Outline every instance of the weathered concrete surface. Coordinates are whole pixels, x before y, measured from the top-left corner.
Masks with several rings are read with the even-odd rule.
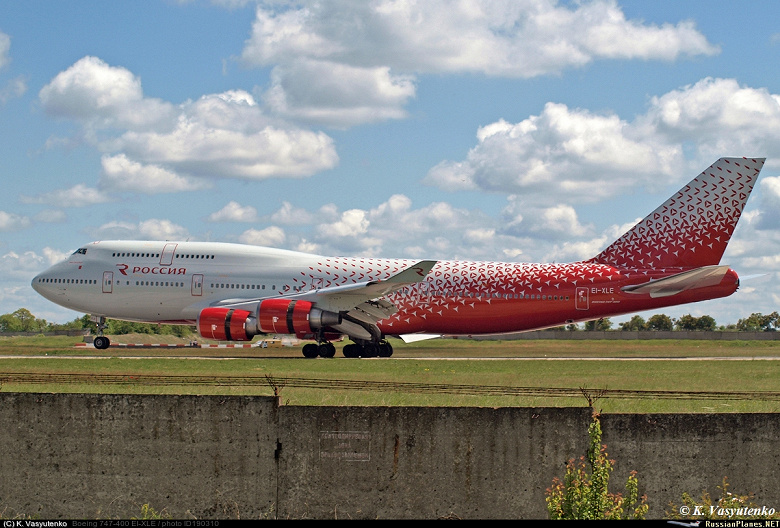
[[[321,407],[276,406],[272,397],[212,396],[0,393],[0,513],[5,519],[20,515],[44,519],[94,519],[139,517],[144,503],[177,519],[273,518],[288,519],[546,519],[545,492],[554,477],[563,477],[567,460],[586,454],[591,411],[584,408],[537,408]],[[648,495],[651,518],[661,519],[670,501],[679,504],[684,491],[698,498],[705,489],[716,499],[724,476],[728,477],[732,492],[753,493],[756,504],[780,510],[780,450],[776,447],[780,429],[780,414],[621,415],[602,415],[603,441],[611,458],[616,460],[610,490],[621,492],[630,471],[638,470],[640,492]]]
[[[663,414],[655,415],[621,414],[603,415],[601,419],[603,434],[602,438],[610,458],[616,461],[610,484],[610,490],[621,492],[630,471],[637,470],[641,493],[647,493],[653,518],[662,518],[670,503],[680,506],[684,492],[701,502],[702,492],[706,490],[715,502],[722,495],[717,486],[722,486],[724,476],[728,479],[729,491],[739,495],[753,494],[757,505],[780,511],[780,448],[778,442],[780,431],[780,414],[768,413],[745,414]]]
[[[545,491],[555,475],[561,475],[566,460],[587,449],[588,411],[583,409],[339,407],[285,407],[280,415],[280,429],[283,440],[279,486],[279,512],[281,517],[298,518],[438,519],[443,518],[483,519],[546,518]]]
[[[272,513],[276,500],[275,440],[275,419],[272,398],[250,397],[149,396],[132,395],[0,393],[0,444],[2,451],[0,466],[0,511],[5,519],[21,514],[35,518],[93,519],[141,517],[141,506],[146,503],[158,511],[163,510],[177,518],[260,518]]]

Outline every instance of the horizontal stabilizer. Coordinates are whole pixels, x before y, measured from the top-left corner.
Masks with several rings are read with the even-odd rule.
[[[642,294],[648,294],[653,298],[664,297],[674,295],[688,289],[707,287],[718,285],[729,270],[729,266],[723,265],[721,266],[707,266],[687,271],[656,280],[652,280],[646,283],[623,287],[621,290],[627,293]]]
[[[440,334],[403,334],[399,337],[406,343],[411,343],[424,340],[431,339],[441,338],[443,336]]]

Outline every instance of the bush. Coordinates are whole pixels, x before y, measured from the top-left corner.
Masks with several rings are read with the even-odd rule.
[[[702,494],[701,502],[697,502],[689,493],[682,493],[682,506],[671,503],[665,513],[665,519],[682,519],[707,520],[727,519],[731,520],[742,519],[779,519],[780,515],[772,508],[761,507],[755,504],[753,494],[743,495],[737,495],[728,491],[727,477],[724,476],[722,486],[717,486],[721,491],[721,497],[714,503],[709,493],[705,490]]]
[[[593,420],[588,430],[590,441],[587,457],[582,456],[576,464],[574,459],[568,460],[564,480],[554,478],[552,487],[547,489],[546,501],[549,516],[551,520],[644,519],[648,509],[645,496],[639,497],[636,471],[631,472],[625,487],[626,495],[609,493],[608,488],[610,474],[613,469],[614,461],[608,459],[605,445],[601,444],[601,431],[599,415],[593,412]],[[587,470],[589,465],[590,475]]]

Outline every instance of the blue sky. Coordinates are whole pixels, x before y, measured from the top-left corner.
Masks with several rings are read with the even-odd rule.
[[[111,239],[180,239],[240,242],[332,255],[566,263],[591,257],[721,156],[767,157],[766,164],[722,263],[731,265],[744,279],[738,293],[726,299],[661,310],[672,317],[711,315],[720,324],[779,309],[780,213],[780,9],[778,2],[674,1],[592,1],[512,0],[485,2],[411,1],[259,2],[248,0],[27,2],[0,4],[0,314],[23,308],[52,322],[66,322],[80,315],[49,303],[30,288],[31,277],[89,241]]]

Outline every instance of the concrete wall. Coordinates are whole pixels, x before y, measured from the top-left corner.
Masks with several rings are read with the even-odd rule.
[[[282,436],[287,438],[280,464],[279,497],[280,513],[290,517],[394,519],[483,518],[542,518],[546,516],[544,493],[555,475],[562,474],[562,462],[587,448],[588,412],[582,409],[468,408],[290,407],[280,414]],[[343,431],[350,435],[332,435]]]
[[[631,470],[637,470],[640,487],[651,502],[650,511],[655,518],[661,518],[670,501],[680,506],[682,493],[686,492],[700,501],[703,491],[707,490],[715,502],[722,495],[718,487],[723,485],[723,476],[728,477],[729,491],[741,495],[753,493],[757,504],[780,512],[780,451],[777,441],[780,430],[780,415],[772,413],[753,413],[749,414],[672,414],[650,415],[627,414],[605,415],[601,418],[603,432],[602,441],[606,444],[609,457],[617,460],[611,483],[616,486],[612,491],[621,491]]]
[[[275,504],[277,474],[274,454],[276,443],[275,410],[269,399],[248,397],[148,396],[94,394],[52,394],[0,393],[0,447],[2,454],[0,465],[0,510],[5,518],[13,518],[12,513],[43,519],[60,518],[83,519],[140,517],[142,504],[148,503],[157,510],[165,509],[177,518],[261,517]]]
[[[274,397],[0,393],[0,513],[5,518],[22,515],[43,519],[139,518],[144,503],[175,518],[386,519],[546,519],[545,492],[555,476],[562,477],[567,459],[585,454],[588,444],[589,409],[577,408],[276,407]],[[630,470],[639,470],[640,492],[648,494],[651,518],[662,518],[669,502],[679,503],[683,491],[698,497],[705,488],[715,497],[724,476],[728,476],[732,492],[754,493],[757,504],[780,509],[780,459],[776,445],[780,424],[776,414],[604,415],[602,421],[609,456],[617,461],[610,489],[621,492]]]

